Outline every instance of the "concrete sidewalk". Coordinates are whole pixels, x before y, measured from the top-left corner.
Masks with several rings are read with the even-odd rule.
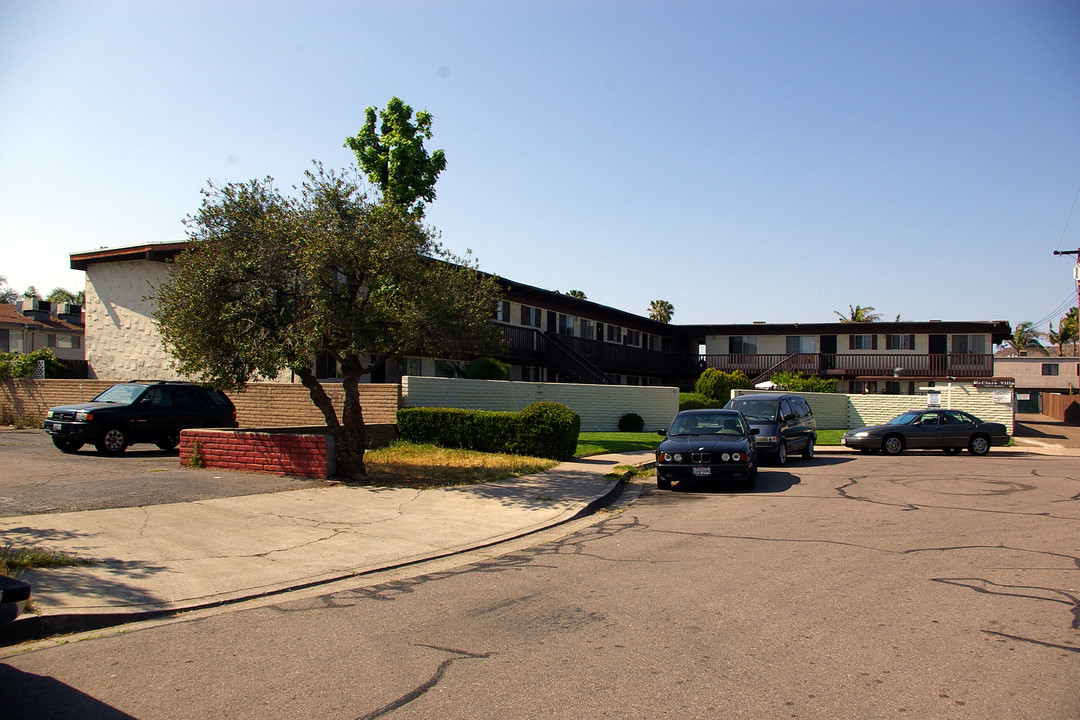
[[[0,518],[0,536],[7,545],[60,551],[93,561],[91,565],[32,571],[24,578],[31,583],[38,615],[27,615],[0,629],[0,641],[11,641],[106,626],[160,614],[211,606],[312,586],[478,548],[559,524],[594,510],[616,496],[623,485],[610,475],[618,465],[636,465],[653,460],[651,451],[606,455],[564,463],[545,473],[486,484],[423,490],[349,486],[338,486],[162,505]]]

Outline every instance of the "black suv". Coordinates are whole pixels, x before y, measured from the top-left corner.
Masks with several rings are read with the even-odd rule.
[[[90,441],[101,454],[121,454],[131,443],[150,442],[165,450],[172,450],[178,444],[180,431],[187,428],[214,427],[237,427],[234,403],[221,392],[191,383],[175,381],[133,381],[112,386],[89,402],[50,408],[43,425],[45,431],[51,435],[54,445],[65,453],[75,452]]]

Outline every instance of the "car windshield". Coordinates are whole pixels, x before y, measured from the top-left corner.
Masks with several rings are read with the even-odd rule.
[[[920,413],[916,412],[908,412],[894,418],[886,423],[889,425],[905,425],[910,424],[920,417]]]
[[[130,404],[147,388],[142,385],[132,385],[123,384],[113,386],[108,389],[94,398],[93,402],[111,403],[120,404]]]
[[[713,414],[701,414],[681,415],[676,417],[672,424],[669,435],[701,435],[714,434],[743,435],[744,431],[737,415],[728,413],[717,413]]]
[[[748,397],[733,399],[729,407],[741,411],[748,420],[774,422],[776,421],[779,403],[776,399],[769,400]]]

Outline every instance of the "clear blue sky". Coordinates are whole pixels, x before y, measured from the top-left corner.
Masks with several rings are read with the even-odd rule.
[[[1072,212],[1080,183],[1080,2],[862,2],[539,2],[229,2],[65,2],[0,0],[0,272],[15,289],[81,288],[85,277],[68,266],[70,252],[185,238],[182,219],[197,209],[207,179],[220,183],[272,176],[283,189],[294,185],[314,159],[339,169],[354,161],[342,141],[359,129],[365,109],[396,96],[435,115],[430,149],[444,148],[449,162],[427,216],[453,251],[473,250],[484,270],[543,288],[584,291],[591,300],[643,315],[654,298],[672,302],[677,323],[828,322],[851,304],[871,305],[887,319],[1055,321],[1075,299],[1071,259],[1051,254],[1080,247],[1080,207]]]

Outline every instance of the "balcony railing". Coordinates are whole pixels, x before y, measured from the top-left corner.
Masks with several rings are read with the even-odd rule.
[[[798,353],[792,354],[712,354],[701,356],[704,366],[728,372],[740,370],[753,380],[763,374],[784,370],[826,377],[941,377],[976,378],[993,376],[993,356],[988,354],[847,353]]]
[[[691,384],[707,366],[729,372],[741,369],[750,379],[784,370],[825,377],[849,378],[860,377],[881,378],[904,377],[935,378],[980,378],[993,376],[993,356],[988,354],[848,353],[740,354],[691,354],[685,347],[682,352],[663,352],[613,343],[559,335],[557,339],[607,374],[643,375],[678,384]],[[503,335],[503,359],[548,366],[544,336],[540,329],[500,324]]]

